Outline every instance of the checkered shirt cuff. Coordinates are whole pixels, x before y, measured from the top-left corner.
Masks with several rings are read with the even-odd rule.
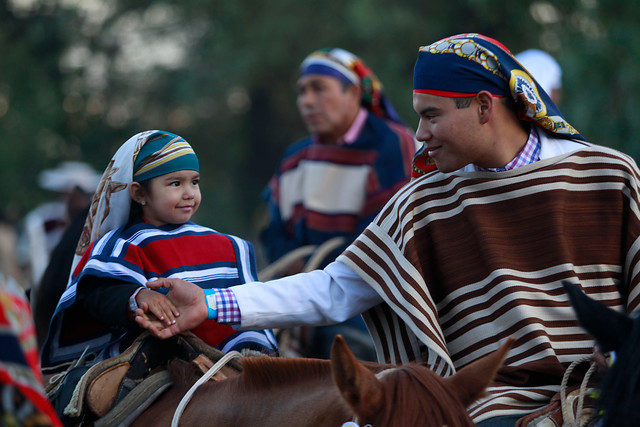
[[[241,321],[241,316],[239,307],[234,293],[228,289],[216,289],[215,297],[218,312],[217,319],[217,323],[224,324],[239,325]]]

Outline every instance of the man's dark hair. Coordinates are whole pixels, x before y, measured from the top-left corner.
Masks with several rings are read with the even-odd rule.
[[[473,97],[460,97],[458,98],[454,98],[454,101],[457,109],[461,109],[468,108],[470,105],[473,99]]]
[[[463,109],[469,107],[474,97],[460,97],[456,98],[453,98],[457,109]],[[516,105],[512,97],[508,96],[501,96],[500,100],[506,108],[516,113],[517,111]]]

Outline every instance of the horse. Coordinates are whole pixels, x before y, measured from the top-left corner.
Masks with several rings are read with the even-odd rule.
[[[569,296],[581,326],[595,338],[601,352],[607,353],[615,350],[615,360],[611,367],[605,371],[599,384],[599,396],[597,400],[598,409],[602,417],[598,425],[603,427],[610,426],[640,426],[640,413],[638,409],[640,402],[640,317],[636,316],[632,317],[614,310],[597,301],[593,300],[583,293],[577,285],[565,281],[563,284]]]
[[[442,378],[422,364],[415,363],[397,366],[357,360],[339,334],[333,342],[331,360],[302,358],[246,357],[242,359],[242,371],[238,376],[215,382],[204,382],[196,391],[178,421],[182,426],[195,425],[228,426],[238,427],[259,425],[264,427],[290,425],[314,427],[327,426],[430,426],[469,427],[474,425],[464,408],[480,396],[494,377],[513,342],[513,337],[508,340],[496,351],[464,367],[450,377]],[[174,384],[133,422],[132,426],[170,426],[179,402],[199,377],[192,365],[176,360],[169,367]]]

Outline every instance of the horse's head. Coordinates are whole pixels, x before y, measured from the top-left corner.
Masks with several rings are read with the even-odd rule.
[[[411,425],[438,426],[474,426],[465,408],[476,399],[480,397],[495,375],[513,342],[512,337],[496,351],[468,365],[451,377],[442,378],[426,367],[418,364],[412,364],[401,366],[384,371],[376,375],[357,361],[341,336],[337,336],[333,345],[331,359],[333,377],[344,399],[352,409],[361,425],[368,424],[375,426]]]
[[[605,374],[600,385],[600,394],[599,405],[604,414],[603,426],[635,426],[640,425],[640,414],[637,409],[640,399],[640,316],[632,317],[614,310],[584,294],[577,285],[564,281],[563,284],[568,294],[581,326],[594,337],[602,352],[616,351],[615,363]]]

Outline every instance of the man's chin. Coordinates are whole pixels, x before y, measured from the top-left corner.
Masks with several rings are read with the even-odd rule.
[[[322,127],[314,124],[305,123],[307,130],[310,134],[317,135],[322,133]]]

